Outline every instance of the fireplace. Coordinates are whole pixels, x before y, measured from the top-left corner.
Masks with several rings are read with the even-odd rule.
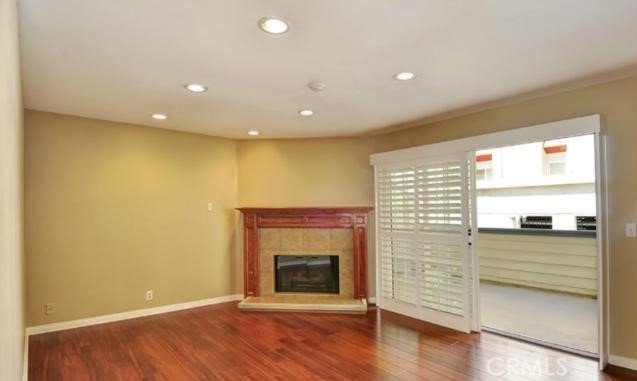
[[[334,310],[343,311],[343,300],[352,300],[359,306],[361,300],[367,301],[367,214],[373,209],[368,207],[311,207],[307,208],[238,208],[243,213],[244,293],[247,302],[242,306],[274,300],[294,300],[295,305],[306,304],[319,299],[337,301],[339,307],[330,307]],[[277,277],[277,256],[308,257],[326,256],[330,259],[324,263],[320,271],[315,271],[310,263],[297,263],[305,269],[305,273],[298,268],[292,271],[292,266],[285,269],[296,274]],[[332,274],[331,279],[325,274],[329,270]],[[295,278],[293,280],[285,281],[285,277]]]
[[[339,257],[336,255],[275,255],[275,292],[324,293],[339,294]]]

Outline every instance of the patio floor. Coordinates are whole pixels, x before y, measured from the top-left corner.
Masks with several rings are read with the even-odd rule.
[[[597,300],[587,297],[548,291],[481,282],[480,292],[481,298],[481,314],[483,327],[491,328],[587,352],[597,353]]]

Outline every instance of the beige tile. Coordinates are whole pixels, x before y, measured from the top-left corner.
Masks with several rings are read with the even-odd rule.
[[[310,251],[315,250],[329,250],[331,245],[330,229],[316,228],[309,228],[307,229],[303,229],[303,239],[304,243],[303,248]]]
[[[345,272],[340,271],[339,277],[339,281],[340,295],[346,297],[352,297],[354,293],[353,290],[353,285],[354,281],[351,273]]]
[[[260,228],[259,231],[259,250],[274,249],[279,249],[281,245],[281,229],[273,228]]]
[[[348,228],[336,228],[330,229],[331,235],[331,248],[334,250],[347,250],[353,248],[353,230]]]
[[[281,231],[281,249],[284,250],[299,250],[299,251],[303,249],[303,229],[297,228],[282,228]]]
[[[259,265],[259,269],[260,273],[273,273],[274,257],[274,252],[276,251],[270,250],[265,250],[260,252]]]
[[[273,294],[274,290],[274,279],[273,281],[274,273],[274,262],[273,251],[269,250],[265,250],[260,252],[259,263],[259,290],[261,295],[269,295]]]
[[[273,295],[274,293],[274,285],[273,274],[271,273],[266,275],[264,274],[260,274],[260,295],[266,296],[267,295]]]
[[[334,255],[338,255],[339,257],[339,267],[342,269],[349,270],[347,271],[352,271],[353,267],[353,253],[350,249],[350,251],[334,251]]]
[[[304,253],[305,252],[301,249],[279,249],[281,250],[277,250],[276,253],[271,254],[273,255],[303,255]]]
[[[349,281],[353,282],[353,271],[342,269],[340,269],[339,272],[339,279],[346,279],[349,283]]]

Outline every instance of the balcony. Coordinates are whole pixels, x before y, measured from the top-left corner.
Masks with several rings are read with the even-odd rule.
[[[597,297],[597,254],[595,231],[567,231],[516,229],[483,229],[479,230],[478,250],[480,261],[480,280],[553,291]]]
[[[597,353],[597,253],[595,232],[513,229],[479,229],[478,251],[480,260],[481,302],[482,324],[486,327],[555,344],[585,352]]]

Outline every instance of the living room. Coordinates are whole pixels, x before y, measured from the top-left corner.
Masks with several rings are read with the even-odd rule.
[[[78,1],[0,0],[0,56],[1,254],[0,380],[217,380],[233,379],[624,380],[637,379],[636,270],[637,173],[633,167],[637,137],[637,2],[629,1],[420,2],[293,2],[287,1],[154,3],[149,1],[90,4]],[[591,136],[591,212],[586,216],[595,229],[582,233],[572,216],[572,227],[553,227],[553,237],[596,237],[586,250],[594,264],[587,280],[594,283],[595,352],[582,352],[531,337],[487,330],[480,314],[480,240],[488,234],[478,222],[480,187],[475,182],[487,151],[535,142],[546,161],[575,151],[558,139]],[[499,279],[498,284],[536,292],[544,279],[531,270],[534,284]],[[546,271],[566,280],[559,263],[551,262]],[[516,233],[528,237],[541,234],[518,223]],[[578,292],[564,287],[550,291],[572,296]],[[579,262],[584,254],[566,248]],[[574,282],[586,278],[573,271]],[[545,248],[548,237],[534,244]]]

